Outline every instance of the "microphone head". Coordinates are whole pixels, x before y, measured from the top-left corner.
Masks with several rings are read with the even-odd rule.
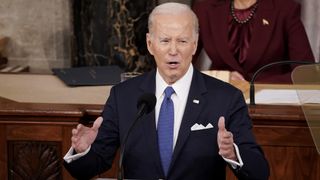
[[[146,93],[141,96],[140,97],[138,100],[137,105],[137,107],[139,110],[142,105],[146,106],[144,107],[145,109],[147,114],[151,112],[155,107],[156,101],[156,96],[154,94],[150,93]]]

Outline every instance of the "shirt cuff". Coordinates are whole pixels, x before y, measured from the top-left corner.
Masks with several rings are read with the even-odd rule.
[[[85,151],[81,153],[75,154],[73,156],[74,149],[72,146],[63,158],[67,163],[69,163],[82,157],[88,153],[90,151],[91,147],[92,146],[89,146],[86,151]]]
[[[237,169],[238,167],[241,168],[244,164],[241,158],[238,147],[235,143],[233,143],[236,153],[237,158],[239,162],[237,162],[233,160],[222,157],[226,162],[230,164],[233,169]]]

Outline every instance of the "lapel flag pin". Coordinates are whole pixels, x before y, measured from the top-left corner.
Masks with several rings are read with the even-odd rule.
[[[269,23],[266,19],[262,19],[263,26],[264,25],[269,25]]]
[[[199,100],[195,99],[194,98],[193,103],[198,104],[199,104]]]

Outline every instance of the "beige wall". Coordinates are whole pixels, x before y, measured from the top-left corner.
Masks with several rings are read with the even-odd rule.
[[[71,28],[70,13],[70,0],[0,0],[0,36],[8,36],[10,39],[6,49],[6,54],[8,57],[10,65],[29,65],[32,72],[50,72],[50,69],[54,67],[65,67],[70,65],[70,56],[71,52],[70,47]]]

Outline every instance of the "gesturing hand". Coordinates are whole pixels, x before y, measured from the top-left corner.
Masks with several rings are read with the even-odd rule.
[[[217,138],[218,145],[219,149],[219,153],[222,157],[233,160],[237,161],[233,144],[234,142],[232,133],[225,128],[225,119],[222,115],[219,119],[218,124],[218,129],[219,127]]]
[[[78,154],[79,153],[84,152],[94,141],[97,135],[99,127],[100,127],[103,120],[103,118],[102,117],[98,117],[94,122],[93,126],[91,127],[87,127],[81,124],[78,124],[76,128],[72,130],[72,135],[71,140],[72,146]]]

